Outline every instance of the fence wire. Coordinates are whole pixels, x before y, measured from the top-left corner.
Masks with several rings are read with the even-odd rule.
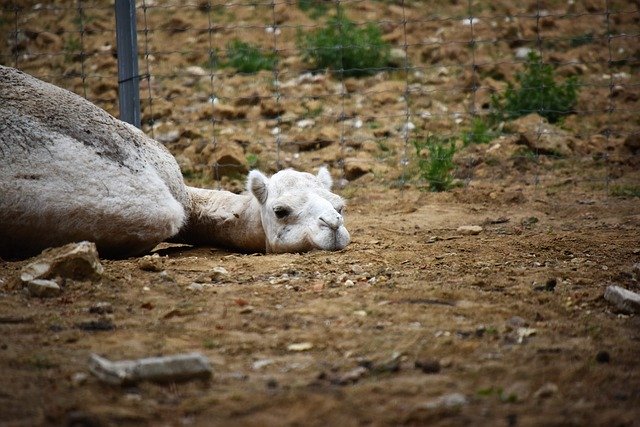
[[[602,0],[525,1],[516,5],[506,1],[331,0],[233,1],[203,0],[193,3],[158,0],[144,0],[136,2],[142,119],[142,130],[168,147],[177,158],[186,177],[199,184],[239,188],[240,179],[252,166],[271,172],[287,167],[309,170],[326,163],[343,178],[341,183],[376,180],[402,189],[409,183],[424,187],[431,178],[421,173],[428,158],[437,156],[429,144],[456,144],[455,179],[464,186],[506,179],[539,186],[547,191],[566,191],[579,182],[608,193],[613,183],[624,187],[618,168],[637,168],[639,113],[640,12],[637,2]],[[117,117],[118,113],[118,81],[113,1],[74,1],[39,2],[2,1],[0,63],[19,68],[39,78],[78,93]],[[575,75],[578,98],[570,113],[553,125],[535,115],[528,120],[495,119],[497,97],[515,85],[533,51],[551,68],[558,84]],[[336,42],[327,46],[304,46],[308,36],[333,26]],[[386,46],[390,49],[384,62],[364,67],[354,55],[367,56]],[[338,54],[338,63],[319,66],[305,58]],[[378,30],[380,44],[361,40],[357,33]],[[566,113],[543,101],[530,112]],[[579,173],[567,177],[556,170],[558,164],[574,166]],[[522,87],[523,98],[535,98],[542,86]],[[242,66],[266,60],[261,71],[243,70]]]

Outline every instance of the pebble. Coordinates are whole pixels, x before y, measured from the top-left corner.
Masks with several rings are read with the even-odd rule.
[[[640,313],[640,294],[625,289],[618,286],[613,285],[606,288],[604,295],[605,299],[616,306],[620,310],[627,313]]]
[[[553,383],[546,383],[538,389],[534,394],[534,398],[539,399],[545,399],[551,397],[559,392],[558,387]]]
[[[423,373],[432,374],[439,373],[441,369],[441,363],[437,360],[417,360],[414,365],[416,369],[421,369]]]
[[[113,309],[112,305],[108,302],[98,302],[90,307],[89,309],[89,313],[98,314],[104,314],[113,313]]]
[[[344,286],[347,287],[351,287],[355,286],[355,284],[352,280],[348,279],[344,282]]]
[[[47,298],[55,297],[61,294],[61,289],[59,285],[53,280],[36,279],[28,282],[27,287],[30,296],[34,297]]]
[[[88,374],[84,372],[77,372],[72,375],[71,380],[71,381],[74,386],[78,386],[82,385],[86,382],[88,378]]]
[[[305,351],[309,350],[313,348],[313,344],[309,342],[302,342],[298,343],[293,343],[288,345],[287,348],[290,351]]]
[[[204,288],[203,284],[195,282],[192,282],[191,284],[187,286],[187,289],[194,291],[202,291]]]
[[[596,354],[596,358],[595,358],[598,363],[609,363],[610,361],[610,355],[608,351],[602,350]]]
[[[144,271],[159,272],[163,270],[161,263],[161,260],[158,254],[154,254],[152,255],[146,255],[139,259],[137,264],[140,269]]]
[[[480,234],[483,230],[484,229],[480,226],[474,225],[465,225],[457,228],[457,232],[463,235],[476,235]]]
[[[452,393],[443,395],[424,404],[423,406],[428,409],[444,408],[448,408],[462,406],[467,404],[468,400],[465,395],[455,392],[457,393]]]

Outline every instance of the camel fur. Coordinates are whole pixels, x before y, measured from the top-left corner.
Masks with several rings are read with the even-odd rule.
[[[123,257],[144,253],[167,239],[190,244],[218,246],[245,252],[301,252],[315,249],[336,250],[344,248],[350,240],[342,215],[344,201],[331,191],[331,177],[324,167],[316,175],[285,169],[268,178],[259,171],[250,171],[247,182],[247,193],[239,195],[224,191],[194,188],[185,185],[178,164],[166,148],[134,127],[117,119],[75,94],[39,80],[13,68],[0,66],[0,256],[12,258],[30,256],[48,247],[84,240],[95,242],[102,256]]]

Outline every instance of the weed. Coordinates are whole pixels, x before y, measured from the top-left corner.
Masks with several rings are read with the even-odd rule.
[[[424,140],[414,140],[413,144],[415,148],[418,159],[418,164],[420,176],[429,183],[429,190],[436,192],[445,191],[449,189],[453,186],[453,177],[452,172],[455,167],[453,159],[456,149],[454,138],[443,138],[431,135]],[[424,152],[428,150],[428,155]]]
[[[525,70],[516,75],[517,87],[509,84],[504,94],[499,94],[492,97],[491,103],[494,110],[494,120],[511,120],[535,112],[546,118],[552,123],[557,122],[560,118],[573,112],[577,100],[578,82],[576,77],[569,77],[563,84],[559,85],[555,82],[553,66],[543,63],[541,57],[531,51],[525,64]]]
[[[298,47],[304,60],[321,69],[327,68],[336,73],[346,76],[362,76],[374,74],[388,64],[390,49],[389,44],[382,39],[380,28],[370,23],[363,27],[358,26],[339,12],[337,16],[331,17],[325,26],[306,34],[299,32],[297,42]]]
[[[462,139],[465,147],[471,144],[485,144],[490,142],[498,136],[498,132],[492,130],[488,122],[484,119],[480,117],[476,117],[473,119],[470,129],[462,133]]]
[[[226,61],[222,63],[218,62],[220,65],[234,68],[239,72],[252,74],[262,70],[273,70],[277,64],[277,56],[274,52],[264,53],[257,47],[235,38],[226,45]]]
[[[82,47],[81,40],[78,38],[72,36],[68,38],[64,41],[65,61],[67,62],[71,62],[75,60],[78,54],[82,52]]]
[[[329,7],[325,0],[298,0],[297,4],[299,8],[308,14],[312,19],[316,19],[327,14]]]
[[[259,163],[259,156],[253,153],[248,153],[247,155],[246,153],[246,158],[248,165],[250,169],[254,169],[258,167]]]
[[[593,32],[589,32],[578,36],[575,36],[571,38],[570,43],[571,47],[578,47],[583,45],[590,44],[594,42],[594,36]]]
[[[628,198],[640,197],[640,186],[636,185],[615,185],[611,187],[611,195],[615,197]]]

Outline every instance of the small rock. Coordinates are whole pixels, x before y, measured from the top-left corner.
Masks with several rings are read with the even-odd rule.
[[[144,271],[159,272],[163,270],[160,257],[157,253],[152,255],[146,255],[139,259],[137,263],[139,268]]]
[[[596,354],[596,361],[599,363],[609,363],[610,361],[610,355],[608,351],[602,350]]]
[[[344,286],[347,287],[354,287],[355,285],[355,284],[352,280],[348,279],[344,282]]]
[[[190,76],[201,77],[206,76],[210,74],[203,68],[199,66],[189,66],[185,68],[185,74],[190,75]]]
[[[223,267],[219,266],[218,267],[214,267],[208,274],[212,281],[220,281],[227,277],[229,274],[227,270]]]
[[[59,296],[61,292],[60,286],[53,280],[36,279],[28,282],[27,286],[28,290],[30,296],[34,297],[47,298]]]
[[[261,359],[254,362],[253,361],[252,368],[254,370],[259,370],[264,367],[270,365],[274,363],[274,359]]]
[[[29,282],[35,279],[52,279],[57,277],[66,278],[77,280],[96,280],[100,278],[103,272],[103,268],[99,260],[96,245],[92,242],[84,241],[77,243],[72,243],[59,247],[46,249],[31,262],[23,268],[20,277],[23,282]]]
[[[179,355],[147,358],[141,359],[112,362],[93,353],[89,359],[89,370],[101,380],[114,385],[133,384],[144,380],[167,383],[195,379],[208,379],[211,375],[211,368],[209,360],[199,352]]]
[[[90,307],[89,309],[89,313],[96,314],[106,314],[113,313],[113,309],[112,305],[108,302],[98,302]]]
[[[516,59],[526,59],[531,52],[533,51],[531,48],[527,47],[519,47],[515,49],[514,55]]]
[[[345,385],[352,384],[356,382],[368,373],[368,369],[361,366],[359,366],[347,372],[331,381],[339,385]]]
[[[305,351],[309,350],[313,348],[313,344],[309,342],[302,342],[298,343],[293,343],[287,346],[288,351]]]
[[[640,294],[627,290],[618,286],[613,285],[606,288],[604,295],[605,299],[616,306],[620,310],[626,313],[640,313]]]
[[[537,399],[545,399],[551,397],[559,392],[558,387],[553,383],[547,383],[540,387],[534,394],[534,398]]]
[[[528,326],[528,325],[527,321],[523,318],[519,316],[513,316],[507,320],[506,323],[507,330],[516,330],[520,328]]]
[[[352,181],[363,176],[372,171],[372,164],[371,162],[361,158],[347,158],[344,164],[344,168],[345,176],[347,180]]]
[[[480,234],[483,230],[484,229],[480,226],[474,225],[464,225],[466,226],[462,226],[458,227],[456,231],[460,234],[465,235],[476,235]]]
[[[360,275],[364,273],[364,269],[359,265],[357,264],[355,264],[351,266],[351,272],[357,275]]]
[[[187,286],[187,289],[194,291],[201,291],[205,288],[204,287],[201,283],[193,282],[191,284]]]
[[[101,318],[103,319],[94,320],[83,322],[78,323],[77,326],[80,329],[86,331],[110,331],[116,329],[111,319],[105,318]]]
[[[439,397],[430,401],[423,405],[426,409],[446,408],[457,407],[465,405],[468,403],[468,399],[463,394],[459,393],[451,393]]]
[[[173,130],[168,132],[155,135],[155,139],[159,142],[163,144],[169,144],[178,141],[180,137],[180,131],[178,130]]]
[[[88,374],[84,372],[77,372],[72,375],[71,380],[71,381],[74,386],[78,386],[82,385],[86,382],[88,378]]]
[[[424,373],[428,374],[432,374],[439,373],[441,369],[441,363],[437,360],[417,360],[414,365],[417,369],[421,369]]]

